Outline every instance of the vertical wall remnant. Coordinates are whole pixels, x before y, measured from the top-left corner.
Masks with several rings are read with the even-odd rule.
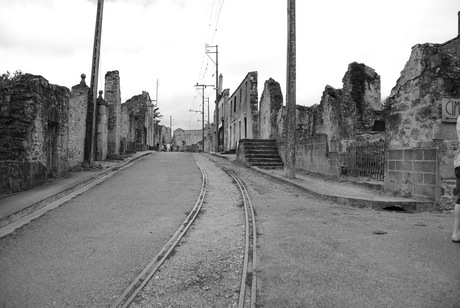
[[[89,89],[85,81],[86,75],[82,74],[80,83],[72,87],[71,90],[69,104],[69,147],[68,151],[69,155],[69,169],[77,166],[84,162],[84,154],[85,140],[87,109],[88,93]]]
[[[120,146],[120,124],[121,102],[120,82],[119,71],[111,71],[106,73],[105,78],[105,100],[108,106],[108,154],[119,154]]]
[[[108,107],[105,101],[102,96],[103,91],[101,89],[99,92],[99,96],[97,99],[97,117],[96,121],[97,127],[96,134],[96,140],[97,144],[96,151],[96,160],[102,161],[107,159],[108,147]]]

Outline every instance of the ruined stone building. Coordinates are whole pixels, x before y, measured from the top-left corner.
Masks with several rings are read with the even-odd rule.
[[[174,151],[192,151],[190,152],[202,151],[202,136],[203,130],[184,130],[179,128],[174,131],[172,143]]]
[[[70,89],[50,84],[44,77],[26,74],[11,78],[2,78],[0,85],[0,128],[2,132],[0,136],[0,196],[32,188],[45,182],[49,179],[63,177],[71,170],[85,163],[84,152],[88,121],[88,87],[85,81],[86,77],[83,73],[80,83]],[[96,108],[95,159],[101,161],[112,155],[124,154],[129,151],[150,150],[154,145],[156,123],[154,107],[147,92],[134,97],[121,106],[119,72],[113,71],[106,74],[106,92],[107,101],[102,97],[103,91],[99,91]]]
[[[45,182],[50,178],[66,176],[69,166],[69,119],[70,111],[69,107],[70,89],[51,84],[44,77],[27,74],[15,77],[11,80],[2,80],[0,87],[0,129],[2,133],[0,137],[0,194],[3,195],[29,189]]]
[[[224,145],[224,151],[227,151],[236,149],[237,143],[240,139],[257,139],[259,135],[258,108],[258,89],[257,91],[258,76],[257,72],[249,72],[233,94],[228,98],[227,105],[229,105],[228,112],[224,112],[224,117],[223,121],[225,126]]]
[[[125,102],[122,109],[126,114],[125,118],[128,121],[121,123],[124,125],[128,125],[128,128],[124,127],[123,131],[128,132],[127,137],[127,150],[132,152],[147,150],[154,147],[154,106],[148,92],[143,91],[142,94],[134,96]]]

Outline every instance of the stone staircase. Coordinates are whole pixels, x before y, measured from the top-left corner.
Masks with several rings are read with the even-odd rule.
[[[241,139],[239,143],[237,154],[237,159],[250,166],[255,166],[266,169],[270,169],[283,168],[284,165],[278,151],[276,140],[248,139]]]

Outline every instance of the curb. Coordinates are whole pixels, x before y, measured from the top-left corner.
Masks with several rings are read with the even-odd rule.
[[[392,207],[400,208],[408,212],[413,212],[434,211],[436,207],[433,201],[406,200],[390,200],[386,201],[382,200],[376,200],[357,198],[329,195],[317,192],[301,185],[293,181],[264,171],[264,170],[257,167],[249,166],[253,170],[287,184],[293,185],[310,194],[318,198],[360,208],[370,208],[376,210],[384,210],[385,208]],[[228,157],[226,157],[217,153],[211,153],[214,155],[228,160]],[[355,185],[361,185],[361,184],[353,182],[351,183]]]
[[[433,211],[435,208],[435,203],[432,201],[427,201],[409,200],[405,201],[401,200],[390,200],[386,201],[382,200],[374,200],[368,199],[337,196],[320,193],[299,184],[294,181],[274,175],[256,167],[249,167],[252,169],[260,173],[271,177],[285,183],[293,185],[323,200],[328,200],[343,204],[360,208],[370,208],[376,210],[383,210],[389,207],[395,207],[403,209],[408,212],[412,212]]]
[[[95,181],[100,178],[109,174],[117,171],[128,164],[133,162],[145,156],[152,154],[154,152],[147,152],[135,157],[129,159],[120,164],[106,169],[87,179],[77,182],[61,191],[55,194],[45,198],[30,205],[22,209],[0,219],[0,229],[12,223],[17,220],[30,214],[42,208],[48,204],[60,199],[73,192]]]

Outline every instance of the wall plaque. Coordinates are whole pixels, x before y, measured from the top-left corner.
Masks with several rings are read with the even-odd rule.
[[[443,98],[442,101],[442,122],[451,122],[455,123],[460,113],[460,98]]]

